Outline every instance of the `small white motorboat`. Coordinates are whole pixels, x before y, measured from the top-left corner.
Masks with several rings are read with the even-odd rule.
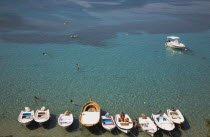
[[[109,131],[111,131],[116,127],[115,120],[114,122],[113,116],[109,116],[109,114],[108,112],[105,116],[101,116],[101,120],[103,128]]]
[[[118,129],[125,133],[129,133],[132,128],[133,128],[133,124],[132,119],[128,116],[130,115],[125,114],[123,119],[122,119],[120,114],[117,114],[115,117],[115,121]]]
[[[19,122],[26,126],[27,125],[31,123],[33,121],[34,117],[34,110],[30,110],[30,108],[29,107],[25,107],[25,110],[22,110],[19,115],[18,120]]]
[[[64,111],[66,112],[64,114],[60,114],[60,116],[58,118],[58,124],[62,127],[66,128],[70,126],[72,124],[74,119],[73,118],[73,114],[68,111]]]
[[[145,116],[147,115],[142,114],[140,118],[139,116],[139,123],[142,130],[148,134],[152,136],[154,136],[154,133],[157,132],[157,127],[154,122],[155,121],[153,121],[148,117]]]
[[[50,114],[49,109],[46,109],[44,105],[41,109],[36,111],[34,118],[35,121],[41,124],[49,120],[50,116]]]
[[[168,131],[172,131],[175,127],[174,123],[173,123],[165,113],[161,114],[152,114],[152,117],[157,126],[162,129]]]
[[[167,109],[167,114],[170,120],[176,124],[182,125],[180,124],[184,123],[184,118],[180,111],[181,110],[175,109],[173,106],[171,109]]]
[[[167,40],[165,44],[166,46],[177,49],[181,49],[186,47],[183,43],[179,42],[180,40],[180,38],[176,36],[169,36],[168,35]]]

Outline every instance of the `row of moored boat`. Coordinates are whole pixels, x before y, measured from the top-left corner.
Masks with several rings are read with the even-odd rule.
[[[115,117],[111,116],[109,116],[108,112],[106,115],[102,116],[100,114],[100,106],[95,102],[91,100],[89,102],[84,105],[80,113],[80,117],[79,119],[81,124],[87,127],[90,127],[95,125],[99,123],[100,119],[102,125],[105,130],[111,131],[116,127],[120,130],[125,133],[129,133],[133,127],[133,122],[129,115],[122,112],[120,114],[116,114]],[[152,136],[159,129],[157,128],[162,129],[167,131],[171,131],[175,128],[175,124],[179,124],[180,125],[184,122],[184,118],[180,111],[178,109],[172,108],[167,110],[167,115],[166,113],[160,114],[161,113],[156,114],[152,114],[152,119],[143,114],[139,117],[138,122],[142,130]],[[35,120],[37,122],[41,124],[49,120],[50,116],[50,114],[49,109],[44,108],[43,106],[40,110],[38,109],[34,115],[34,110],[30,110],[30,108],[26,107],[25,110],[21,111],[20,116],[19,114],[18,121],[24,125],[28,125],[31,121]],[[58,119],[58,124],[63,127],[66,128],[70,126],[73,122],[74,121],[73,114],[68,111],[65,111],[65,113],[60,115]]]

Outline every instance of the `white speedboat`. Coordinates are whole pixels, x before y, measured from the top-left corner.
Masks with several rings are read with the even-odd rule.
[[[162,129],[168,131],[172,131],[175,127],[174,123],[173,123],[165,113],[161,114],[152,114],[152,117],[157,126]]]
[[[179,42],[180,40],[180,38],[176,36],[169,36],[168,35],[167,40],[165,44],[166,46],[177,49],[181,49],[186,47],[183,43]]]
[[[50,116],[50,114],[49,109],[47,109],[43,106],[41,109],[36,111],[34,118],[35,121],[41,124],[49,120]]]
[[[146,116],[142,114],[140,118],[139,116],[139,123],[142,130],[148,134],[152,136],[154,136],[154,133],[157,132],[157,127],[153,121],[148,117],[146,117]]]
[[[176,124],[180,124],[179,125],[183,123],[184,123],[184,118],[180,111],[181,110],[175,109],[173,106],[171,109],[167,109],[167,114],[170,120]]]
[[[125,114],[124,120],[122,121],[121,122],[120,114],[117,114],[115,117],[115,121],[118,129],[125,133],[129,133],[132,128],[133,128],[133,124],[132,119],[128,116],[130,115]]]
[[[19,122],[26,126],[27,125],[31,123],[33,121],[34,117],[34,110],[30,110],[30,108],[29,107],[25,107],[25,110],[22,110],[19,115],[18,120]]]
[[[101,120],[103,128],[109,131],[112,131],[116,126],[115,122],[113,118],[113,116],[109,116],[108,113],[104,116],[101,116]]]
[[[58,118],[58,124],[62,127],[66,128],[70,126],[72,124],[74,119],[73,118],[73,114],[68,111],[64,111],[66,112],[64,114],[60,114],[60,116]]]

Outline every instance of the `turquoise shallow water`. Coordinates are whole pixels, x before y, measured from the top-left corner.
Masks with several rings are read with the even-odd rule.
[[[80,0],[76,1],[72,0],[39,0],[35,1],[31,0],[23,1],[1,0],[0,5],[0,108],[0,136],[29,137],[101,136],[139,136],[143,137],[149,136],[144,133],[124,135],[117,130],[111,134],[105,131],[99,126],[94,129],[89,130],[79,125],[78,119],[81,108],[91,98],[100,105],[103,113],[109,112],[112,116],[123,111],[129,114],[132,119],[137,119],[143,113],[149,116],[159,110],[166,112],[166,109],[172,106],[179,108],[185,117],[186,121],[184,129],[178,129],[173,132],[173,137],[205,137],[209,131],[204,120],[210,117],[209,101],[210,95],[210,47],[210,20],[209,1],[180,0],[174,1],[160,1],[154,0],[146,1],[132,0],[134,1],[122,0],[108,1]],[[27,129],[18,123],[17,118],[21,110],[27,106],[35,110],[43,106],[49,107],[51,114],[51,119],[48,124],[39,128],[35,122]],[[167,35],[179,36],[190,50],[185,52],[177,51],[164,47]],[[70,110],[73,114],[75,119],[73,126],[67,130],[58,126],[57,121],[58,115],[66,110]],[[43,101],[35,101],[33,96],[41,97]],[[75,39],[69,38],[73,34],[80,35]],[[70,98],[78,105],[73,105],[69,102]],[[76,70],[75,64],[79,64],[80,70]],[[168,136],[163,132],[157,136]],[[43,57],[43,52],[48,54]],[[63,24],[69,20],[69,24]]]
[[[209,32],[193,34],[180,34],[191,51],[184,53],[169,50],[165,48],[164,43],[167,35],[163,34],[149,34],[145,33],[137,35],[133,35],[124,33],[119,33],[115,38],[104,41],[109,46],[105,48],[94,47],[75,44],[63,45],[48,44],[38,45],[17,44],[1,42],[1,72],[3,72],[0,79],[1,83],[1,122],[0,131],[1,135],[28,136],[98,136],[85,128],[78,125],[79,113],[82,105],[86,103],[91,98],[99,104],[102,110],[114,115],[122,111],[126,112],[134,119],[138,118],[142,112],[149,115],[159,110],[166,112],[166,109],[173,105],[180,109],[184,115],[187,121],[187,128],[175,133],[178,136],[204,136],[208,133],[205,124],[205,118],[209,118],[209,100],[210,96],[209,91],[210,58],[209,54],[210,50],[205,43],[209,42]],[[31,130],[23,127],[18,123],[17,118],[20,112],[26,105],[35,110],[43,105],[50,109],[52,116],[50,124],[46,129],[42,127]],[[56,120],[60,113],[64,112],[67,108],[72,111],[76,120],[73,128],[70,132],[61,128],[56,124]],[[98,134],[101,136],[126,136],[123,134],[112,135],[106,132]],[[34,96],[41,97],[47,101],[35,101]],[[72,98],[77,105],[75,106],[68,102]],[[75,64],[79,64],[80,70],[76,71]],[[148,136],[141,132],[138,136]],[[42,55],[43,51],[47,53],[47,57]]]

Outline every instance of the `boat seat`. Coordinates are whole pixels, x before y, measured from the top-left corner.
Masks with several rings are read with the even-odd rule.
[[[38,114],[47,114],[44,112],[38,112]]]
[[[103,122],[104,125],[114,125],[114,122],[110,121],[111,122]]]
[[[172,115],[172,118],[175,119],[181,119],[178,115],[174,115],[176,116]]]
[[[170,113],[173,119],[181,119],[178,114],[177,112],[172,112]]]
[[[170,112],[171,115],[178,115],[178,113],[176,112]]]
[[[88,112],[96,112],[96,109],[95,108],[92,108],[88,109]]]
[[[31,113],[23,113],[22,118],[22,119],[26,119],[31,118]]]
[[[22,116],[22,119],[27,119],[31,118],[31,116]]]
[[[23,113],[23,115],[28,116],[32,115],[30,114],[32,113]]]
[[[148,127],[148,124],[146,123],[141,123],[141,126],[146,127]]]
[[[103,122],[108,121],[112,121],[112,119],[102,119]]]
[[[162,117],[158,118],[156,118],[158,122],[162,122],[167,121],[166,118]]]
[[[45,117],[46,115],[46,113],[40,112],[42,113],[38,113],[38,117]]]
[[[40,115],[47,115],[45,114],[37,114]]]
[[[60,122],[63,124],[68,124],[72,122],[70,122]]]
[[[130,124],[128,123],[120,123],[121,126],[128,126]]]

